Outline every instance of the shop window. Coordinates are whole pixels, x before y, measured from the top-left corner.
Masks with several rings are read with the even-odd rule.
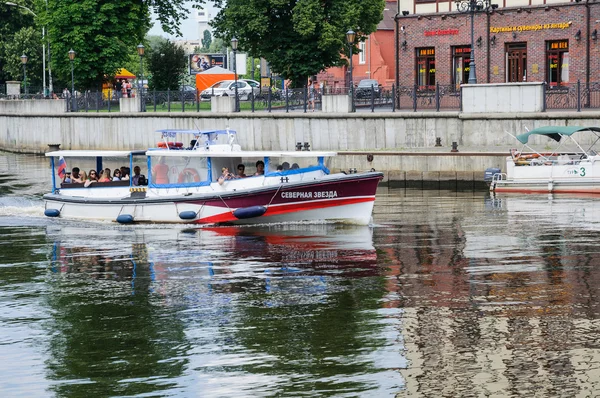
[[[468,82],[469,73],[470,69],[470,62],[471,46],[458,46],[456,47],[452,47],[452,65],[453,69],[452,80],[453,87],[457,90],[460,90],[460,85]]]
[[[419,91],[434,91],[436,82],[435,79],[435,48],[417,48],[416,66],[417,72],[417,85]]]
[[[359,45],[360,52],[359,53],[359,64],[365,64],[366,62],[366,42],[360,42]]]
[[[506,46],[506,70],[507,74],[506,78],[506,82],[522,82],[527,81],[527,48],[526,43],[508,43]]]
[[[569,45],[568,40],[562,40],[558,41],[547,41],[546,58],[546,80],[551,88],[559,87],[568,83],[569,83]]]

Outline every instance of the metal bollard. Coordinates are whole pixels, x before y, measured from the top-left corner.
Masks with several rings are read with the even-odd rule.
[[[452,147],[451,152],[459,152],[458,150],[458,146],[457,142],[452,142]]]

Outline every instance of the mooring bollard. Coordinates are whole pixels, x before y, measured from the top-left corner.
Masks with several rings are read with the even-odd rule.
[[[459,152],[457,146],[458,148],[458,146],[457,142],[452,142],[452,147],[451,152]]]
[[[440,147],[442,146],[441,141],[441,137],[436,137],[436,140],[435,147]]]

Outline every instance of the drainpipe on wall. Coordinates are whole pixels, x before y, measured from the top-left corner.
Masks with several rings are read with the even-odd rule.
[[[394,18],[395,22],[395,83],[396,89],[395,93],[396,95],[394,99],[395,103],[394,108],[400,103],[398,102],[399,96],[399,27],[400,5],[400,1],[398,0],[397,3],[397,12]]]
[[[587,93],[585,102],[585,106],[589,108],[590,104],[589,92],[590,84],[590,36],[591,32],[590,15],[590,11],[589,0],[586,0],[586,6],[585,4],[586,10],[586,93]]]

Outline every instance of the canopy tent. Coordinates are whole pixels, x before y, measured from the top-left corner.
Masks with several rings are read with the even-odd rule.
[[[132,79],[136,78],[136,75],[133,74],[124,68],[122,68],[118,70],[115,76],[116,79]]]
[[[527,144],[528,140],[531,135],[542,135],[547,136],[552,139],[558,142],[564,136],[570,136],[576,132],[585,131],[589,131],[600,132],[600,128],[596,127],[568,126],[546,126],[535,129],[523,134],[517,136],[516,138],[523,144]]]
[[[224,80],[234,80],[236,75],[232,72],[219,66],[215,66],[203,72],[196,74],[196,86],[197,90],[201,91],[211,86],[215,83]]]

